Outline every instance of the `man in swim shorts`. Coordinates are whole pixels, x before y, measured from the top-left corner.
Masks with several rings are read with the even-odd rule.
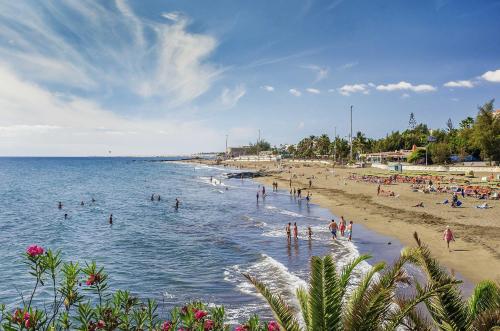
[[[329,225],[329,230],[331,231],[332,235],[332,239],[337,239],[337,234],[336,236],[338,226],[334,219],[332,219],[331,223]]]

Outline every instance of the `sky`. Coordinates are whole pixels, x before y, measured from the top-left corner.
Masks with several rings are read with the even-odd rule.
[[[295,143],[305,136],[326,134],[346,137],[349,132],[349,108],[353,105],[353,131],[363,131],[367,136],[379,138],[392,131],[407,129],[410,113],[431,128],[444,128],[449,117],[457,125],[462,118],[476,115],[477,107],[494,98],[500,99],[500,1],[469,0],[258,0],[248,1],[226,0],[203,1],[185,0],[116,0],[112,1],[54,0],[34,1],[0,1],[0,156],[48,156],[171,155],[225,150],[226,135],[230,147],[257,141],[258,133],[273,145]]]

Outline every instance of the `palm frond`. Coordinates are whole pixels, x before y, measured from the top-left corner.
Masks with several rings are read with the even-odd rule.
[[[412,298],[408,300],[405,300],[398,298],[395,300],[398,304],[399,308],[389,317],[389,322],[385,330],[396,330],[397,328],[410,313],[415,310],[416,306],[441,292],[449,290],[453,284],[446,284],[442,285],[438,284],[432,284],[418,290],[417,295]]]
[[[384,269],[386,263],[380,262],[373,266],[367,274],[365,274],[363,278],[357,287],[353,291],[350,295],[344,316],[344,319],[350,319],[354,318],[355,312],[359,311],[361,305],[365,303],[365,296],[368,289],[372,281],[373,276],[378,272]]]
[[[339,282],[339,277],[337,273],[335,264],[331,255],[327,255],[323,260],[324,282],[324,289],[325,293],[324,298],[324,306],[325,312],[324,316],[325,320],[325,330],[331,331],[340,330],[342,326],[342,313],[341,315],[343,300],[343,293],[344,289]]]
[[[484,311],[478,314],[472,324],[472,330],[477,331],[496,331],[500,330],[500,308],[495,308],[497,309],[492,309]]]
[[[312,330],[311,325],[311,318],[308,304],[309,298],[308,294],[305,288],[301,287],[296,290],[296,295],[300,305],[301,309],[302,316],[307,330]]]
[[[484,311],[491,309],[500,308],[500,290],[497,284],[491,281],[483,281],[476,285],[473,293],[468,301],[469,313],[471,319],[475,319],[475,317]]]
[[[427,276],[429,283],[439,285],[449,284],[453,283],[455,286],[450,287],[449,290],[441,292],[426,301],[426,305],[429,309],[434,320],[441,328],[446,328],[450,327],[454,330],[467,330],[469,326],[468,310],[464,302],[459,288],[457,287],[458,281],[446,272],[436,259],[432,257],[429,248],[421,242],[416,231],[414,237],[418,246],[415,262],[424,272]]]
[[[319,331],[324,330],[326,331],[325,318],[325,300],[324,277],[323,259],[319,257],[313,256],[311,260],[311,273],[309,291],[309,305],[311,313],[311,329]]]
[[[301,329],[297,320],[289,306],[279,295],[273,293],[262,283],[253,277],[247,274],[243,274],[254,286],[258,291],[266,300],[270,306],[274,316],[275,316],[276,320],[281,327],[288,331],[300,331]]]

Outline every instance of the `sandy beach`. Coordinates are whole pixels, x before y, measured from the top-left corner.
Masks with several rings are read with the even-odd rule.
[[[406,245],[414,245],[413,233],[416,231],[424,242],[430,247],[434,255],[452,272],[457,272],[472,283],[487,279],[500,281],[500,230],[499,217],[500,201],[487,200],[492,209],[478,209],[474,207],[485,201],[471,197],[459,198],[464,204],[459,208],[451,208],[449,204],[445,205],[437,203],[447,199],[451,200],[451,195],[447,193],[430,193],[414,192],[408,182],[381,186],[381,190],[394,192],[395,196],[377,195],[377,184],[353,178],[365,175],[387,176],[389,172],[372,168],[333,168],[329,165],[291,162],[282,162],[280,169],[274,162],[235,162],[227,161],[224,165],[262,171],[266,175],[255,179],[271,188],[272,182],[277,181],[280,189],[290,190],[290,177],[292,188],[304,188],[304,194],[312,193],[312,202],[328,209],[334,214],[364,225],[375,232],[396,238]],[[451,253],[447,249],[443,237],[443,232],[447,225],[454,231],[456,241],[451,243]],[[447,174],[443,179],[444,183],[457,175]],[[424,207],[413,207],[422,201]],[[310,179],[313,184],[309,190]],[[202,161],[207,164],[214,161]]]

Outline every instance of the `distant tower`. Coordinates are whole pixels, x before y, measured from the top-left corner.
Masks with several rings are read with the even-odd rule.
[[[417,124],[415,119],[414,114],[412,111],[410,114],[410,117],[408,125],[409,129],[411,130],[415,129],[415,128]]]

